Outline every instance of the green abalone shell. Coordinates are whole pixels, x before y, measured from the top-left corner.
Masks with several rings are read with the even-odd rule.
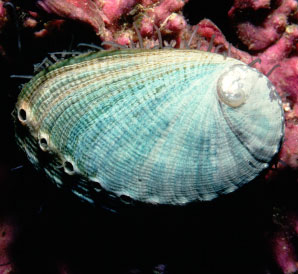
[[[237,60],[212,53],[186,49],[182,50],[170,49],[155,50],[131,49],[89,53],[57,63],[41,72],[25,85],[19,96],[16,106],[16,131],[17,141],[35,167],[45,172],[51,180],[59,186],[67,185],[74,193],[91,202],[95,202],[91,193],[103,191],[116,197],[154,204],[183,204],[199,200],[205,201],[233,191],[257,177],[270,163],[279,150],[284,133],[284,121],[281,101],[273,86],[267,78],[256,70]]]

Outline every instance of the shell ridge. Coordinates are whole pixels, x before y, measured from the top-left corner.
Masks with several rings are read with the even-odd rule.
[[[114,99],[115,98],[111,95],[110,101],[111,99],[113,102],[111,102],[111,104],[116,102],[114,101],[113,101]],[[98,99],[96,96],[91,102],[94,100],[96,104],[96,100],[98,100]],[[53,120],[58,121],[59,117],[57,117]],[[123,96],[123,95],[119,93],[117,96],[120,95],[118,96]],[[90,104],[90,101],[89,104],[87,108],[83,108],[85,109],[88,109]],[[55,111],[55,113],[61,113],[59,112]],[[95,90],[95,94],[97,91],[98,90]],[[124,81],[123,85],[125,85],[125,83]],[[92,103],[90,107],[91,109],[92,105]],[[50,116],[48,117],[52,119],[54,119],[50,117]],[[106,93],[110,93],[108,92],[110,91],[106,92]],[[63,113],[60,114],[63,115]],[[60,135],[60,134],[61,133],[57,134]],[[82,92],[84,91],[83,89]],[[125,82],[125,78],[124,80]],[[121,82],[120,80],[119,82]],[[63,108],[63,105],[62,106]],[[64,132],[64,129],[63,130]]]

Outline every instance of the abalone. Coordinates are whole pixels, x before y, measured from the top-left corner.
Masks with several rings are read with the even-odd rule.
[[[37,169],[43,170],[52,181],[60,187],[66,184],[77,196],[94,203],[93,192],[105,192],[124,202],[135,201],[153,204],[163,204],[178,205],[196,201],[207,201],[233,191],[257,177],[268,167],[280,148],[284,133],[284,119],[281,101],[274,87],[266,76],[238,60],[213,53],[187,49],[129,49],[88,53],[59,62],[42,71],[24,86],[18,98],[15,111],[16,136],[17,142]]]

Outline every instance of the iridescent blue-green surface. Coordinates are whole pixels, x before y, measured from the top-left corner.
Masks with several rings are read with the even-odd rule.
[[[222,194],[231,192],[258,176],[269,164],[278,151],[283,137],[283,113],[280,100],[269,80],[255,69],[249,67],[237,60],[212,53],[208,53],[196,50],[180,50],[170,49],[154,50],[134,50],[109,51],[87,54],[58,63],[34,77],[24,88],[20,94],[16,108],[18,115],[17,127],[22,128],[17,133],[18,143],[26,152],[30,160],[37,168],[45,170],[48,176],[59,186],[63,185],[65,180],[73,180],[73,192],[92,202],[91,192],[95,186],[97,191],[104,190],[118,197],[127,197],[138,201],[157,204],[183,204],[198,200],[210,200]],[[239,105],[235,106],[221,97],[222,92],[227,91],[228,97],[232,89],[236,90],[232,95],[241,95]]]

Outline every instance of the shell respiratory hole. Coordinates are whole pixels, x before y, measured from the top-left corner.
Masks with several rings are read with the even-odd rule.
[[[26,111],[24,109],[20,109],[19,112],[19,118],[20,120],[25,122],[26,120]]]

